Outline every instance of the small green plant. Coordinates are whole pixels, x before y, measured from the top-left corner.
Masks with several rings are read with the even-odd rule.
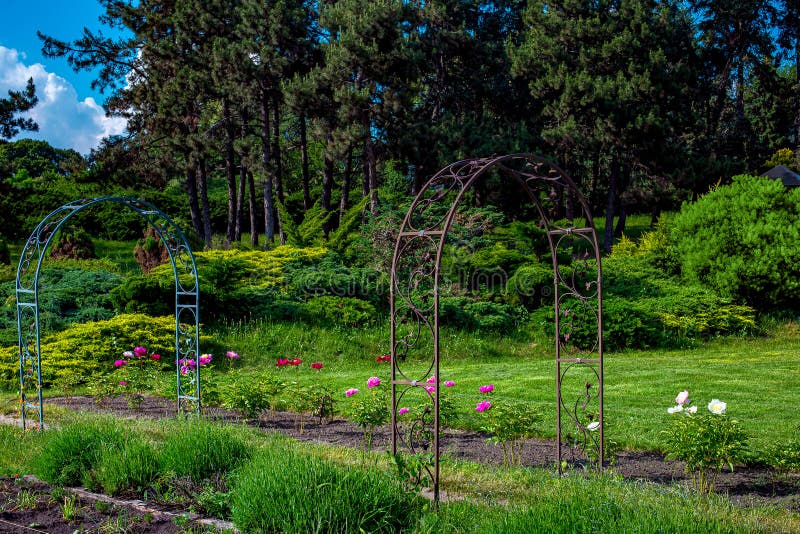
[[[16,509],[21,510],[32,510],[36,508],[38,504],[38,500],[39,496],[37,492],[32,490],[24,489],[19,492],[17,496],[17,500]]]
[[[63,496],[63,503],[59,505],[61,510],[62,516],[65,521],[70,522],[78,518],[80,509],[80,502],[75,494],[71,494]]]
[[[347,414],[350,419],[354,421],[362,428],[364,441],[364,451],[371,451],[375,429],[388,422],[390,416],[387,396],[381,387],[381,380],[377,377],[370,377],[367,381],[368,392],[359,395],[359,390],[355,388],[348,389],[345,393],[346,397],[353,399],[348,407]]]
[[[708,413],[698,413],[698,408],[689,401],[688,391],[684,390],[675,399],[676,405],[667,410],[673,417],[665,432],[667,453],[666,457],[686,462],[686,470],[691,474],[694,485],[703,494],[713,491],[715,474],[726,466],[733,472],[734,463],[743,459],[746,448],[747,435],[738,422],[727,415],[727,404],[715,398],[708,405]]]
[[[492,435],[486,441],[502,446],[504,465],[520,465],[520,455],[521,439],[532,435],[535,431],[535,425],[541,421],[541,414],[532,406],[526,403],[512,402],[493,403],[485,399],[477,403],[475,410],[485,417],[486,422],[481,426],[481,430]],[[488,385],[480,386],[479,391],[486,396],[493,394],[494,384]]]
[[[152,388],[156,381],[162,358],[160,354],[155,352],[148,354],[148,350],[141,346],[136,346],[133,350],[129,350],[122,353],[122,357],[114,361],[115,375],[117,382],[118,391],[126,397],[130,408],[138,410],[144,399],[142,392]]]
[[[239,410],[249,419],[254,419],[260,416],[264,411],[273,409],[278,393],[284,389],[284,382],[276,377],[268,374],[250,375],[239,377],[226,388],[222,392],[223,405],[228,408]]]

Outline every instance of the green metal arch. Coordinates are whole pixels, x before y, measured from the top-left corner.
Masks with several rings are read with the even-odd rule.
[[[20,406],[23,428],[27,424],[28,410],[35,410],[38,415],[38,427],[43,429],[43,410],[41,364],[41,348],[39,302],[39,278],[43,261],[53,238],[58,230],[75,215],[100,203],[110,202],[119,204],[139,213],[158,234],[168,251],[175,279],[175,344],[178,412],[200,414],[199,335],[199,282],[194,254],[183,232],[170,218],[150,203],[139,199],[120,197],[100,197],[75,200],[58,208],[41,220],[28,239],[22,251],[17,271],[16,288],[18,338],[20,365]],[[181,359],[195,360],[194,369],[183,375],[177,361]],[[28,394],[35,385],[35,400]]]

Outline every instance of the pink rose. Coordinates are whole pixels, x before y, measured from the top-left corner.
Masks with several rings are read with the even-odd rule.
[[[153,353],[151,356],[151,359],[157,361],[161,359],[161,355],[157,353]]]
[[[455,386],[455,382],[451,380],[447,380],[449,381],[445,381],[444,384],[447,387],[451,387]]]
[[[367,380],[367,384],[368,388],[372,388],[380,385],[382,383],[381,382],[380,378],[376,377],[371,377]]]
[[[231,351],[227,351],[226,353],[226,357],[233,360],[233,359],[237,359],[239,358],[239,354],[237,352]]]
[[[688,390],[684,390],[679,393],[675,399],[676,404],[681,405],[683,405],[687,403],[689,394]]]
[[[431,393],[435,392],[436,389],[435,386],[426,386],[425,389],[427,392]]]
[[[147,353],[147,349],[143,347],[139,346],[134,348],[133,352],[136,357],[139,358],[143,357]]]
[[[433,375],[427,379],[427,383],[430,384],[435,384],[437,380],[436,375]]]
[[[348,389],[345,393],[346,397],[350,397],[358,393],[360,391],[356,388],[350,388],[352,389]]]
[[[490,384],[488,385],[480,386],[478,390],[482,393],[488,393],[492,392],[494,388],[494,384]]]
[[[126,360],[121,359],[114,361],[114,366],[116,367],[120,367],[126,365]]]
[[[404,415],[404,414],[409,412],[410,410],[409,408],[403,407],[398,410],[398,415]]]

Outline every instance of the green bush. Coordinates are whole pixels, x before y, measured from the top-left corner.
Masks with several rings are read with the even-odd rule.
[[[338,254],[328,253],[324,257],[310,265],[296,263],[287,265],[285,271],[285,292],[292,297],[304,299],[309,297],[324,296],[334,296],[356,298],[368,301],[376,307],[385,307],[388,303],[388,282],[385,276],[376,270],[370,268],[345,266]]]
[[[192,420],[179,423],[174,423],[164,441],[159,461],[162,469],[179,477],[189,477],[197,482],[211,478],[216,475],[228,473],[250,457],[250,452],[234,427],[201,421]]]
[[[288,246],[280,246],[268,251],[212,250],[195,253],[204,320],[221,319],[232,320],[280,313],[280,309],[274,309],[271,302],[278,299],[286,301],[296,300],[284,276],[289,265],[309,265],[326,254],[326,249],[317,247],[299,248]],[[154,268],[149,274],[130,278],[113,293],[113,300],[118,309],[128,312],[146,312],[152,314],[162,314],[174,305],[171,296],[175,286],[172,264],[168,262]],[[181,274],[183,284],[193,283],[186,274]]]
[[[349,326],[365,325],[375,320],[377,313],[373,305],[368,302],[359,299],[346,297],[323,296],[309,299],[304,306],[304,313],[308,318],[333,324],[338,324]]]
[[[734,304],[729,299],[718,296],[712,289],[701,285],[684,282],[663,272],[644,257],[629,253],[629,248],[623,247],[603,261],[603,307],[604,347],[612,351],[630,348],[683,347],[695,340],[717,335],[744,334],[756,331],[755,309]],[[562,310],[568,308],[579,314],[573,328],[562,329],[562,333],[570,333],[569,342],[584,349],[593,346],[596,341],[596,321],[592,312],[576,299],[562,301]],[[554,320],[553,308],[544,306],[533,313],[534,322],[541,325],[551,336]]]
[[[232,519],[241,531],[255,533],[280,532],[335,532],[348,533],[371,532],[398,532],[413,525],[424,504],[423,498],[404,490],[398,481],[378,471],[343,466],[276,444],[264,450],[251,462],[236,472],[230,493]]]
[[[92,487],[91,470],[96,466],[102,451],[107,448],[119,447],[124,441],[124,435],[112,417],[79,419],[56,429],[49,430],[45,435],[45,441],[41,451],[34,463],[34,471],[42,479],[52,484],[70,486],[82,484]]]
[[[40,301],[39,305],[40,321],[43,331],[54,332],[74,323],[109,319],[115,314],[112,300],[107,294],[123,282],[123,277],[95,265],[83,265],[88,262],[75,261],[73,262],[58,262],[54,265],[45,265],[40,276]],[[17,344],[17,337],[15,283],[11,281],[0,285],[0,345]]]
[[[540,306],[553,303],[554,275],[552,264],[546,264],[537,262],[519,267],[509,279],[506,286],[506,299],[510,304],[523,305],[528,309],[533,309]]]
[[[526,318],[526,312],[524,308],[495,302],[479,301],[466,297],[442,297],[440,301],[440,324],[443,324],[460,328],[504,332],[512,329]]]
[[[780,181],[750,176],[736,176],[730,185],[718,187],[691,204],[685,204],[672,222],[671,231],[683,275],[689,282],[707,284],[724,297],[742,301],[761,310],[779,307],[798,308],[800,300],[800,189],[786,189]]]
[[[87,382],[95,373],[113,371],[113,362],[121,357],[122,352],[137,346],[143,346],[154,352],[162,354],[161,364],[163,369],[172,369],[175,347],[175,317],[150,317],[138,314],[116,316],[110,320],[81,324],[74,324],[64,331],[46,336],[41,340],[42,382],[47,386],[67,377],[77,377],[77,383]],[[8,385],[18,384],[19,362],[18,347],[0,348],[0,379]],[[208,337],[202,337],[201,345],[208,342]]]

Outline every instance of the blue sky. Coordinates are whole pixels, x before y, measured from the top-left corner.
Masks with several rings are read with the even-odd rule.
[[[7,97],[7,91],[22,89],[28,78],[33,77],[40,103],[29,113],[39,124],[40,132],[24,132],[19,136],[45,140],[59,148],[72,148],[83,154],[88,154],[105,136],[123,133],[125,124],[120,118],[106,118],[102,106],[106,96],[90,89],[93,73],[74,73],[64,59],[45,59],[41,53],[41,43],[36,34],[37,30],[63,40],[72,40],[80,36],[84,26],[94,30],[102,29],[108,34],[108,29],[102,27],[98,19],[103,10],[96,0],[0,0],[0,97]]]

